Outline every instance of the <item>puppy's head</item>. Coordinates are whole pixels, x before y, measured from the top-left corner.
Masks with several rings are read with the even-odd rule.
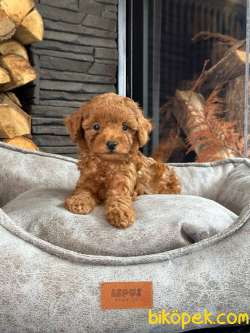
[[[69,131],[72,140],[77,143],[81,148],[86,150],[105,159],[122,159],[146,144],[150,133],[152,129],[151,123],[143,115],[142,111],[137,104],[129,98],[120,96],[113,93],[107,93],[102,95],[97,96],[83,106],[76,112],[66,118],[65,123]]]

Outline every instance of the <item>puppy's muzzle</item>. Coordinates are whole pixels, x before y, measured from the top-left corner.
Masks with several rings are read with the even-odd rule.
[[[107,147],[110,152],[114,152],[118,144],[117,142],[113,141],[107,141],[106,144]]]

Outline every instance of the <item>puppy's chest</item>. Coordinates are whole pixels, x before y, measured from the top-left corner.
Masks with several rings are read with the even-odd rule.
[[[101,184],[102,185],[107,187],[112,181],[119,173],[120,171],[118,167],[117,166],[102,164],[104,165],[99,165],[97,171],[96,176]]]
[[[86,166],[85,169],[86,175],[89,179],[90,176],[96,183],[97,184],[103,187],[107,187],[107,185],[111,183],[117,176],[124,172],[124,170],[128,167],[122,164],[114,164],[103,161],[89,161]]]

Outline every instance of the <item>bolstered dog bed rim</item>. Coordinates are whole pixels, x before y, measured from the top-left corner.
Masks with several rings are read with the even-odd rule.
[[[130,265],[147,264],[161,262],[183,256],[213,245],[234,234],[242,228],[248,221],[250,224],[250,202],[242,210],[238,219],[234,224],[222,232],[193,244],[180,248],[159,253],[139,256],[120,257],[118,256],[91,255],[78,253],[52,244],[34,236],[18,226],[1,208],[0,211],[0,225],[18,238],[35,246],[41,250],[50,254],[70,261],[93,265],[114,266],[123,266]],[[231,158],[229,159],[204,163],[190,162],[192,163],[172,163],[168,165],[176,167],[197,167],[201,168],[214,167],[229,164],[237,165],[243,163],[249,167],[250,167],[250,160],[243,158]],[[77,160],[72,158],[58,155],[54,155],[44,152],[26,150],[0,142],[0,146],[18,153],[33,155],[38,155],[43,157],[61,160],[69,162],[73,164],[77,164]]]
[[[245,164],[249,167],[250,167],[250,159],[241,157],[237,157],[233,158],[227,158],[227,159],[210,162],[205,162],[199,163],[199,162],[177,163],[169,163],[167,164],[171,166],[182,167],[210,167],[219,166],[230,163],[235,165],[244,163]],[[8,150],[12,150],[12,151],[28,155],[40,155],[38,156],[49,158],[61,160],[65,161],[70,162],[73,164],[77,164],[78,160],[71,157],[68,157],[57,154],[53,154],[40,151],[35,151],[23,149],[3,142],[0,142],[0,147],[6,148]]]
[[[26,231],[15,224],[1,208],[0,212],[0,225],[17,237],[48,253],[73,262],[95,265],[122,266],[155,263],[173,259],[182,256],[184,256],[209,246],[211,246],[224,239],[234,234],[244,226],[248,221],[250,224],[250,204],[244,208],[237,221],[223,232],[188,246],[176,249],[155,254],[145,255],[141,256],[119,257],[114,256],[92,255],[82,254],[62,248],[45,241],[30,234]]]

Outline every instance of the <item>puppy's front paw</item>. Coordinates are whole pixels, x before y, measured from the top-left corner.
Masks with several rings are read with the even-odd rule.
[[[128,227],[134,223],[135,219],[135,213],[132,207],[123,207],[111,206],[107,208],[107,218],[110,224],[118,228],[119,228],[123,229]]]
[[[65,208],[66,208],[73,213],[78,214],[89,214],[94,208],[96,204],[96,202],[94,198],[89,194],[77,194],[79,195],[74,195],[70,197],[65,200]]]

